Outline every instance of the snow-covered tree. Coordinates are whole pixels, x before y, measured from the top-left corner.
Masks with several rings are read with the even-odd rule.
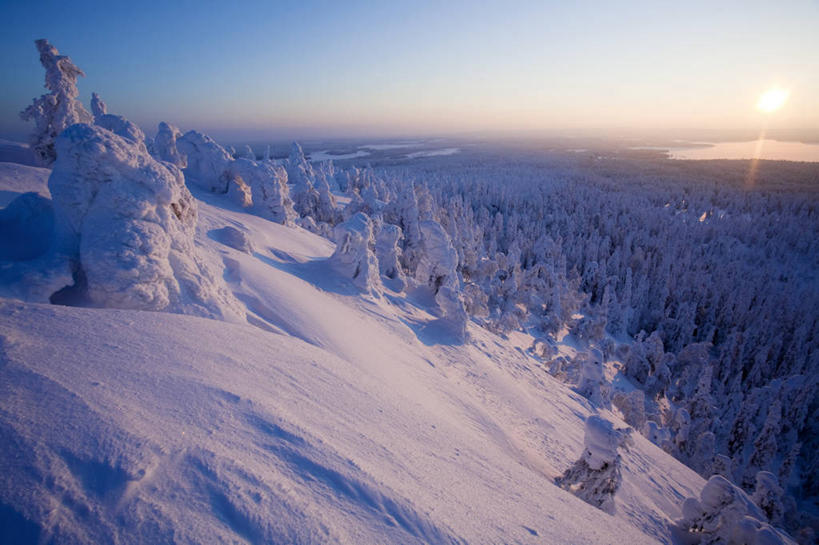
[[[194,242],[197,212],[196,203],[187,189],[181,172],[175,166],[153,160],[144,148],[101,127],[78,123],[65,130],[56,140],[57,158],[48,183],[58,217],[58,226],[66,253],[74,257],[77,269],[76,297],[96,306],[176,312],[239,321],[243,315],[237,302],[224,286],[220,275],[199,258]]]
[[[621,456],[617,450],[631,444],[630,429],[615,429],[611,422],[593,414],[586,420],[584,436],[584,449],[580,459],[576,462],[561,476],[556,479],[556,484],[571,492],[588,503],[610,514],[615,512],[615,496],[621,481]]]
[[[184,170],[186,181],[209,191],[220,193],[226,193],[228,189],[228,179],[226,172],[233,159],[225,149],[208,136],[193,130],[176,139],[176,146],[179,153],[186,158],[186,166]]]
[[[76,123],[93,123],[93,117],[76,98],[80,95],[77,86],[77,78],[85,75],[71,60],[68,56],[60,55],[57,49],[44,39],[34,41],[40,56],[40,61],[46,71],[45,86],[50,92],[39,97],[19,115],[25,121],[34,121],[36,128],[29,139],[36,158],[41,164],[47,166],[53,163],[56,158],[55,140],[64,129]]]
[[[182,132],[176,127],[166,122],[160,122],[158,126],[158,131],[154,139],[152,153],[156,159],[168,162],[180,168],[184,169],[187,165],[186,157],[177,149],[177,140],[182,136]]]
[[[401,250],[399,244],[402,235],[400,227],[396,225],[386,224],[382,224],[376,238],[375,248],[381,274],[385,278],[389,279],[391,288],[397,291],[403,290],[406,285],[406,278],[403,272],[400,262]]]
[[[607,407],[609,404],[609,398],[610,392],[607,381],[605,379],[603,365],[603,353],[598,349],[592,349],[583,354],[579,359],[579,378],[576,390],[581,395],[585,397],[596,406],[601,407]]]
[[[336,243],[336,250],[329,259],[332,266],[344,276],[350,279],[361,291],[377,296],[382,290],[378,261],[372,249],[375,245],[372,222],[366,214],[359,213],[348,220],[337,225],[334,230],[334,239]]]
[[[720,475],[714,475],[708,481],[702,491],[699,499],[689,498],[685,500],[682,507],[683,517],[677,524],[678,529],[684,534],[686,542],[703,544],[749,544],[796,545],[787,535],[771,526],[762,510],[754,504],[747,494]]]
[[[784,494],[784,490],[780,487],[777,479],[775,475],[766,471],[759,471],[756,476],[756,484],[752,499],[757,506],[764,512],[768,520],[772,524],[776,526],[781,526],[784,518],[784,507],[782,502]]]
[[[256,156],[254,151],[253,150],[249,145],[245,145],[242,150],[241,157],[247,159],[254,161],[256,160]]]
[[[286,171],[283,167],[267,162],[258,162],[243,158],[239,158],[228,164],[226,168],[229,180],[228,192],[241,190],[239,180],[248,187],[251,197],[252,210],[259,215],[275,222],[287,225],[293,225],[296,215],[289,194]]]
[[[108,113],[106,104],[102,100],[99,95],[95,92],[93,92],[91,102],[91,111],[95,120]]]

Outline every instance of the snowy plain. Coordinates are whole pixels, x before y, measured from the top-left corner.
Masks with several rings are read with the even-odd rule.
[[[705,480],[639,435],[623,457],[623,479],[613,517],[587,504],[553,483],[582,453],[584,420],[597,409],[566,385],[552,378],[516,343],[470,323],[471,342],[462,346],[451,340],[424,299],[386,289],[382,296],[365,296],[327,264],[335,246],[325,238],[249,214],[222,196],[194,190],[198,202],[197,249],[222,275],[232,293],[247,309],[247,325],[155,312],[67,307],[3,300],[0,315],[0,428],[6,447],[0,453],[0,520],[6,541],[32,542],[211,543],[670,543],[669,522],[680,517],[682,499],[699,494]],[[3,195],[43,189],[45,171],[3,163],[0,168]],[[219,243],[212,234],[228,225],[245,232],[254,250],[249,254]],[[601,414],[623,425],[614,414],[602,409]]]

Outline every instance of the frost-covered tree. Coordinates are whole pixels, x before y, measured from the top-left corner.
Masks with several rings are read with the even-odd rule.
[[[402,235],[400,227],[390,224],[382,224],[377,234],[375,247],[381,275],[390,281],[390,287],[398,291],[403,290],[406,285],[406,278],[400,263],[401,250],[399,244]]]
[[[615,429],[611,422],[593,414],[586,420],[584,436],[584,449],[580,459],[555,481],[558,486],[570,491],[588,503],[610,514],[615,512],[615,496],[621,481],[621,456],[617,450],[631,444],[630,429]]]
[[[107,107],[100,97],[96,92],[93,92],[91,102],[91,111],[94,118],[96,120],[102,116],[107,114]]]
[[[287,183],[287,174],[283,167],[267,162],[258,162],[243,158],[239,158],[229,163],[226,168],[228,175],[228,192],[235,191],[242,191],[241,185],[246,185],[250,194],[250,204],[254,213],[278,223],[292,226],[297,215],[294,210]]]
[[[784,490],[780,487],[777,479],[775,475],[766,471],[759,471],[756,476],[756,484],[752,499],[757,506],[764,512],[768,520],[772,524],[776,526],[781,526],[784,518],[784,507],[783,502]]]
[[[194,244],[197,213],[196,202],[186,188],[182,174],[175,166],[153,160],[142,147],[101,127],[76,123],[64,131],[56,140],[57,158],[48,183],[57,216],[61,243],[76,262],[74,299],[96,306],[148,310],[159,310],[239,321],[244,317],[238,303],[226,289],[219,274],[200,258]]]
[[[315,173],[311,165],[307,160],[301,146],[293,141],[289,157],[286,163],[286,167],[291,196],[294,202],[294,207],[301,217],[309,216],[315,218],[316,212],[319,207],[320,196],[314,187]]]
[[[360,212],[348,220],[337,225],[334,230],[334,237],[336,244],[336,248],[329,261],[333,268],[349,279],[362,291],[377,296],[382,290],[378,261],[372,249],[375,245],[372,222],[366,214]]]
[[[36,158],[40,164],[47,166],[52,164],[56,158],[55,140],[64,129],[76,123],[93,123],[93,117],[76,98],[80,95],[77,86],[77,78],[85,75],[71,60],[68,56],[60,55],[57,49],[44,39],[39,39],[34,42],[40,55],[40,61],[46,71],[45,86],[50,92],[34,100],[34,102],[19,114],[24,121],[34,121],[36,128],[29,139]]]
[[[253,150],[249,145],[245,145],[242,150],[241,157],[247,159],[255,161],[256,160],[256,156],[254,151]]]
[[[626,423],[638,430],[642,430],[646,424],[645,395],[642,390],[636,389],[628,393],[619,392],[613,395],[612,400],[612,404],[620,410]]]
[[[154,139],[152,153],[156,159],[168,162],[180,168],[184,169],[187,165],[186,157],[177,149],[177,140],[182,136],[182,132],[176,127],[166,122],[160,122],[158,126],[158,131]]]
[[[784,533],[768,524],[766,515],[741,489],[733,485],[721,475],[714,475],[708,481],[702,491],[699,499],[689,498],[685,500],[682,507],[683,517],[676,525],[684,537],[686,543],[713,544],[747,544],[794,545],[793,541]]]
[[[585,397],[597,407],[607,407],[609,403],[609,396],[610,392],[605,379],[603,365],[603,355],[601,351],[597,349],[592,349],[580,357],[579,378],[576,390],[581,395]]]
[[[226,174],[229,166],[233,160],[230,154],[210,137],[196,131],[189,131],[176,140],[177,151],[186,158],[186,166],[184,170],[186,181],[209,191],[220,193],[227,193],[229,180]]]

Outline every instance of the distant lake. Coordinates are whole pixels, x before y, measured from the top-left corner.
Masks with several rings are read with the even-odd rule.
[[[819,162],[819,144],[808,144],[800,142],[780,141],[767,139],[760,141],[726,142],[711,143],[696,147],[677,147],[667,148],[672,159],[690,159],[697,160],[720,159],[751,159],[756,158],[772,160]]]

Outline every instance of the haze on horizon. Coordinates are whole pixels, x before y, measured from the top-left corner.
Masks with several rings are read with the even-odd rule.
[[[0,137],[21,137],[31,129],[17,114],[43,91],[43,76],[33,41],[44,36],[88,74],[79,83],[86,104],[92,91],[99,92],[112,112],[123,114],[152,132],[160,120],[226,137],[255,137],[448,135],[473,133],[552,134],[560,131],[757,130],[761,128],[808,132],[819,129],[819,3],[810,1],[768,2],[547,2],[291,2],[248,2],[236,6],[223,2],[175,2],[163,7],[91,2],[4,2],[0,8],[2,55],[0,59]],[[754,108],[762,93],[775,87],[788,90],[788,101],[777,111],[767,115]]]

